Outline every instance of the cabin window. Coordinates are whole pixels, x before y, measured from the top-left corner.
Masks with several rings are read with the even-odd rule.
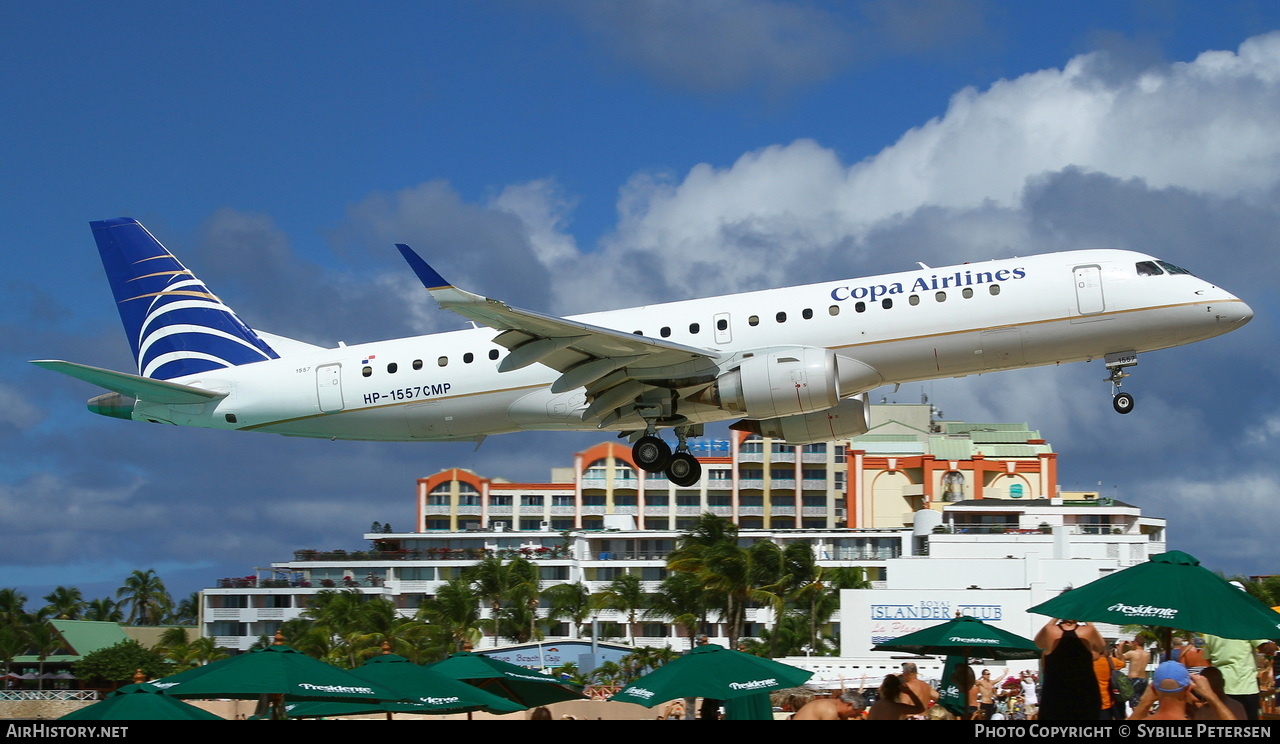
[[[882,300],[882,308],[887,310],[892,308],[893,302],[891,298],[886,298]]]
[[[228,413],[230,414],[225,414],[225,419],[227,423],[231,423],[233,424],[237,423],[237,418],[236,414],[232,414]]]
[[[855,312],[862,313],[866,311],[866,306],[865,302],[860,301],[855,304]]]
[[[471,364],[474,360],[474,354],[470,352],[464,353],[463,360],[465,364]]]
[[[920,299],[918,295],[913,294],[909,298],[909,304],[912,306],[916,306],[920,303]]]
[[[812,309],[806,308],[802,311],[802,316],[804,320],[812,319],[813,315]]]
[[[633,330],[633,335],[643,336],[644,335],[642,331],[640,330],[635,330],[634,332]]]
[[[660,330],[660,335],[662,338],[666,338],[670,337],[671,333],[670,327],[662,327]]]
[[[372,367],[367,365],[362,367],[362,376],[367,377],[372,376]]]
[[[753,315],[748,318],[748,324],[751,326],[758,326],[760,321],[759,316]]]
[[[387,365],[387,371],[389,374],[393,374],[397,372],[398,368],[398,364],[394,362]]]
[[[488,356],[490,360],[497,360],[499,356],[499,353],[497,349],[493,349],[489,351]]]
[[[689,333],[696,336],[700,331],[700,324],[696,323],[691,323],[689,327]]]
[[[778,312],[775,317],[777,323],[785,323],[787,318],[786,313],[784,312]]]
[[[1156,262],[1163,268],[1170,274],[1173,275],[1181,274],[1186,275],[1192,275],[1190,271],[1161,260]]]
[[[716,321],[716,328],[720,331],[724,331],[728,329],[728,322],[726,318],[721,318]]]
[[[1160,275],[1164,273],[1158,265],[1153,261],[1144,261],[1136,263],[1136,269],[1139,276],[1153,276]]]
[[[973,297],[973,292],[972,288],[967,287],[962,290],[962,294],[963,298],[968,299]]]
[[[838,316],[840,312],[840,307],[837,305],[830,305],[828,311],[830,316]]]
[[[941,303],[946,301],[946,292],[942,291],[936,292],[935,298],[937,302]]]
[[[423,366],[423,361],[420,359],[415,359],[412,364],[412,368],[415,370],[421,370]]]
[[[1001,291],[1000,285],[996,284],[989,285],[989,293],[993,296],[999,295]]]
[[[438,359],[438,366],[443,367],[447,366],[448,362],[448,356],[440,356]]]

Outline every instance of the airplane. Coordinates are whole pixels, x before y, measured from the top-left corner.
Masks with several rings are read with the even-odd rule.
[[[482,442],[488,435],[533,430],[609,430],[631,441],[635,464],[684,488],[699,481],[702,469],[687,445],[709,423],[738,418],[730,427],[802,444],[855,437],[869,430],[867,393],[880,386],[1072,362],[1104,360],[1116,412],[1130,413],[1135,399],[1119,387],[1140,354],[1215,337],[1244,326],[1254,314],[1244,301],[1177,266],[1149,255],[1123,250],[1080,250],[901,272],[609,311],[561,318],[518,308],[453,286],[407,245],[396,247],[437,304],[473,322],[466,330],[327,348],[252,329],[136,220],[121,217],[90,223],[137,366],[136,375],[56,359],[31,362],[111,391],[88,401],[90,412],[134,421],[348,440]],[[675,433],[675,451],[660,435],[664,429]]]

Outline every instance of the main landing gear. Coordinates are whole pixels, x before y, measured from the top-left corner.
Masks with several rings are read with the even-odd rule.
[[[1134,408],[1134,397],[1130,394],[1119,391],[1123,379],[1129,376],[1123,369],[1137,365],[1137,354],[1132,352],[1107,354],[1105,358],[1106,367],[1110,372],[1109,377],[1103,380],[1112,383],[1113,407],[1119,414],[1129,414]]]
[[[648,473],[664,472],[667,478],[678,487],[688,487],[698,483],[702,473],[700,462],[688,451],[687,439],[690,427],[681,426],[674,429],[679,442],[674,453],[666,442],[656,435],[656,428],[651,428],[633,444],[632,455],[637,465]]]

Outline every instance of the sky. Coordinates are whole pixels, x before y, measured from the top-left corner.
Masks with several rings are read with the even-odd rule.
[[[515,481],[543,481],[601,435],[533,433],[491,438],[483,444],[356,443],[153,426],[90,415],[83,403],[100,390],[26,363],[51,357],[127,371],[134,368],[87,223],[123,215],[139,219],[252,327],[326,346],[459,328],[464,321],[430,303],[392,245],[409,242],[457,285],[536,311],[565,314],[1010,256],[1096,247],[1141,250],[1180,265],[1244,298],[1257,314],[1240,332],[1143,357],[1124,387],[1138,398],[1132,415],[1115,415],[1097,363],[1025,370],[878,390],[871,396],[914,404],[925,394],[952,420],[1029,423],[1057,449],[1063,489],[1096,489],[1169,520],[1169,544],[1228,574],[1280,574],[1273,549],[1280,477],[1272,462],[1280,431],[1276,270],[1280,260],[1280,3],[1157,0],[997,3],[983,0],[707,1],[249,2],[228,2],[0,3],[0,213],[5,220],[0,277],[0,583],[38,599],[56,585],[78,585],[87,597],[112,596],[131,570],[154,568],[178,597],[289,558],[295,549],[359,549],[372,521],[410,529],[416,479],[453,466]]]

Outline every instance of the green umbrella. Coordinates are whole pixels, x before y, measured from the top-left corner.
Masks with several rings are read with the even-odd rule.
[[[158,680],[153,683],[171,697],[254,699],[271,695],[277,717],[283,717],[282,704],[284,700],[353,701],[386,701],[403,700],[406,695],[354,676],[348,672],[312,658],[285,645],[275,645],[234,656]]]
[[[728,700],[802,685],[812,676],[812,672],[771,660],[709,644],[701,646],[636,680],[611,697],[611,701],[636,703],[646,707],[651,707],[676,698],[697,697]]]
[[[469,652],[458,652],[441,661],[427,665],[427,669],[453,679],[466,682],[481,689],[520,704],[526,709],[569,700],[588,699],[577,686],[548,675],[480,654]]]
[[[408,700],[404,702],[369,703],[356,701],[346,702],[301,702],[288,706],[289,715],[293,718],[384,713],[447,714],[479,710],[499,714],[526,710],[521,704],[413,663],[399,655],[385,653],[369,659],[364,665],[350,671],[352,675],[403,693]]]
[[[157,686],[143,683],[127,685],[111,693],[106,699],[61,717],[59,720],[226,720],[214,714],[166,695]]]
[[[900,652],[921,655],[943,655],[985,659],[1014,660],[1034,659],[1039,657],[1040,651],[1033,640],[1014,634],[969,616],[962,616],[952,620],[922,629],[895,639],[891,642],[877,645],[871,650]]]
[[[1151,557],[1148,561],[1098,579],[1029,609],[1033,613],[1059,618],[1118,624],[1151,625],[1211,634],[1226,638],[1251,640],[1280,638],[1280,614],[1201,566],[1196,558],[1180,551],[1172,551]]]

